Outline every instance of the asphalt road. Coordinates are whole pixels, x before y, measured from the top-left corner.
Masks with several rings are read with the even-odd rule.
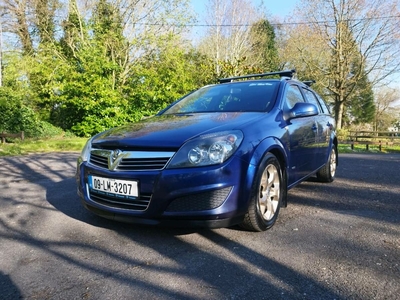
[[[31,155],[20,157],[0,158],[0,299],[396,299],[400,299],[400,155],[386,154],[341,154],[336,180],[330,184],[308,181],[290,191],[288,208],[282,210],[275,226],[270,231],[259,233],[247,232],[235,227],[220,229],[184,229],[145,227],[112,222],[93,215],[83,209],[77,196],[74,176],[77,153]]]

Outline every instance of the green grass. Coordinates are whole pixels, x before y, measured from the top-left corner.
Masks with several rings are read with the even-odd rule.
[[[0,156],[9,156],[24,155],[32,153],[57,152],[68,152],[72,151],[77,152],[81,151],[83,147],[87,140],[87,138],[69,137],[59,137],[61,138],[41,139],[26,139],[23,141],[16,139],[10,142],[4,143],[0,143]]]
[[[88,138],[68,137],[58,137],[60,138],[40,139],[26,139],[23,141],[16,139],[10,142],[10,141],[4,144],[0,142],[0,156],[11,156],[24,155],[32,153],[57,152],[68,152],[70,151],[77,152],[81,151]],[[365,145],[354,145],[353,151],[349,144],[339,144],[338,149],[339,153],[400,153],[400,145],[392,146],[386,146],[382,148],[382,152],[380,152],[377,145],[370,145],[367,152]]]
[[[348,144],[340,144],[339,143],[338,148],[339,153],[400,153],[400,145],[384,146],[382,146],[382,151],[379,151],[379,146],[377,145],[369,145],[369,150],[366,150],[366,145],[354,145],[354,149],[351,149],[351,146]]]

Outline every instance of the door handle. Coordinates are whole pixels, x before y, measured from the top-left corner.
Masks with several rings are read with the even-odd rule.
[[[312,127],[312,130],[315,131],[317,130],[317,127],[315,123]]]

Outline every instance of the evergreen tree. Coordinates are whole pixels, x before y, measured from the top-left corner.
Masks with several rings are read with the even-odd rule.
[[[249,62],[255,63],[255,67],[259,68],[264,72],[274,71],[278,70],[279,62],[278,56],[278,52],[276,46],[274,29],[268,20],[264,19],[257,22],[251,28],[250,41],[252,45],[251,51],[249,57]]]
[[[118,7],[114,4],[109,3],[105,0],[100,0],[96,5],[93,13],[92,24],[95,42],[104,49],[105,53],[104,53],[107,63],[104,67],[104,75],[108,74],[112,76],[113,83],[112,87],[113,89],[118,88],[119,75],[124,68],[129,54],[126,39],[123,34],[123,21]]]
[[[40,43],[55,43],[55,11],[59,5],[58,0],[34,0],[33,2],[35,14],[36,31],[37,31],[39,37]]]
[[[351,116],[353,121],[351,123],[357,124],[368,123],[374,120],[375,113],[374,94],[370,82],[365,74],[356,84],[355,90],[351,96],[348,101],[349,105],[346,109]]]

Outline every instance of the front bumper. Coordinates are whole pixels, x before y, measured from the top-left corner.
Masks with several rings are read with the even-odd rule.
[[[77,173],[78,192],[86,209],[100,216],[118,221],[152,225],[159,225],[217,227],[227,227],[241,222],[248,206],[249,185],[248,166],[244,161],[234,156],[223,165],[194,168],[176,169],[166,169],[159,171],[121,172],[111,171],[94,166],[84,162],[78,166]],[[139,194],[140,199],[132,200],[147,200],[149,205],[143,209],[139,210],[97,199],[88,186],[88,175],[125,180],[134,180],[138,182]]]

